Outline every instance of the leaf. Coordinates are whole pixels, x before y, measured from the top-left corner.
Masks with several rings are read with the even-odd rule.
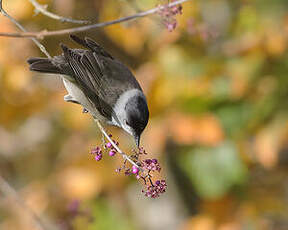
[[[181,159],[181,164],[183,168],[194,185],[196,190],[201,197],[208,199],[216,199],[221,197],[225,195],[233,186],[242,184],[245,180],[247,175],[247,170],[245,166],[242,162],[238,155],[236,148],[232,142],[224,142],[223,144],[215,148],[197,148],[191,151]]]
[[[237,134],[247,127],[247,123],[250,118],[253,111],[254,111],[252,105],[248,103],[238,102],[232,102],[214,109],[217,111],[215,111],[219,118],[228,136],[233,136]]]
[[[95,216],[95,220],[93,225],[88,229],[93,230],[130,230],[134,229],[132,225],[128,219],[124,217],[123,211],[120,215],[119,210],[117,212],[117,207],[114,207],[114,208],[109,205],[103,200],[99,200],[96,204],[93,211],[93,215]]]

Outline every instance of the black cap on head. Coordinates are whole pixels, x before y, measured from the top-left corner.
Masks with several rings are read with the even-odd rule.
[[[127,113],[127,125],[128,125],[132,128],[133,132],[133,133],[137,147],[139,147],[140,141],[140,137],[148,122],[149,118],[149,112],[147,104],[145,98],[144,98],[140,96],[134,96],[128,101],[125,107],[125,109]]]

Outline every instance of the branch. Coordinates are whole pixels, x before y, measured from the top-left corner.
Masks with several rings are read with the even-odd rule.
[[[78,27],[67,29],[51,31],[44,30],[39,32],[35,32],[13,33],[3,33],[5,32],[0,33],[0,36],[13,37],[20,38],[24,37],[33,38],[43,39],[45,37],[50,36],[54,36],[73,33],[81,32],[89,30],[96,28],[103,27],[111,25],[120,23],[125,21],[134,20],[138,18],[143,17],[157,13],[157,12],[165,7],[170,7],[192,0],[178,0],[170,3],[165,6],[159,6],[143,12],[140,12],[136,14],[120,18],[115,20],[89,25]]]
[[[21,30],[25,33],[26,31],[26,29],[18,22],[5,11],[2,6],[2,0],[0,0],[0,13],[1,13],[5,16]],[[38,47],[47,57],[51,58],[51,57],[43,45],[38,41],[34,38],[31,38],[31,39]]]
[[[0,177],[0,192],[3,193],[6,198],[8,198],[10,197],[17,202],[17,203],[24,211],[24,212],[30,216],[34,223],[34,224],[38,229],[45,230],[58,229],[54,226],[50,226],[52,225],[50,223],[48,228],[47,224],[48,226],[47,222],[46,224],[42,223],[45,222],[31,210],[20,197],[13,187],[11,187],[9,183],[1,176]]]
[[[68,22],[80,24],[86,24],[90,23],[89,21],[85,20],[78,20],[57,15],[46,10],[46,7],[40,4],[35,0],[29,0],[31,4],[35,7],[36,12],[40,12],[48,17],[58,20],[62,22]]]

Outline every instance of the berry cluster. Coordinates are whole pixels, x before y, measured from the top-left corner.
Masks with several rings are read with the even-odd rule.
[[[145,196],[153,198],[159,197],[159,195],[165,192],[167,187],[166,181],[164,180],[158,180],[154,183],[156,184],[147,185],[146,190],[142,190],[143,193],[145,193]]]
[[[98,146],[94,148],[89,152],[93,155],[94,155],[94,159],[97,161],[100,161],[102,159],[103,155],[103,151],[101,147],[99,146]],[[108,152],[109,156],[114,156],[116,154],[117,150],[113,147],[112,143],[108,142],[104,145],[104,150]],[[113,140],[114,144],[118,146],[119,144],[119,143]],[[112,136],[113,135],[109,135],[110,139]]]
[[[156,171],[160,172],[161,168],[159,163],[158,163],[157,159],[146,159],[142,161],[142,167],[147,170],[150,171]]]
[[[94,155],[94,159],[97,161],[100,161],[101,160],[103,155],[102,156],[102,151],[100,147],[96,146],[98,147],[92,149],[90,153]]]
[[[168,30],[170,32],[172,31],[176,28],[177,24],[176,15],[181,14],[182,14],[182,5],[178,5],[172,6],[171,7],[167,4],[161,4],[157,7],[159,7],[159,11],[158,12],[162,19],[162,21],[165,26]],[[171,2],[175,1],[176,0],[172,0]],[[169,1],[168,2],[169,4]]]
[[[124,171],[124,175],[133,175],[146,187],[141,191],[148,197],[155,198],[159,196],[166,191],[167,186],[165,180],[158,180],[153,183],[153,173],[161,171],[161,167],[157,159],[140,159],[145,155],[147,155],[147,153],[143,147],[138,148],[140,149],[134,150],[132,155],[128,156],[123,153],[121,153],[125,160],[124,159],[123,165],[115,171],[119,173]],[[91,154],[93,154],[96,161],[100,161],[103,156],[103,152],[107,152],[109,156],[114,156],[119,151],[112,145],[116,145],[118,148],[119,143],[112,139],[113,144],[110,142],[104,143],[102,148],[98,146],[91,150]],[[110,139],[113,135],[109,135]]]

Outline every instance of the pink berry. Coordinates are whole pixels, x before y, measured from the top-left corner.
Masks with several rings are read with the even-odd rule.
[[[93,148],[90,153],[92,154],[96,154],[101,153],[101,149],[98,145],[97,147]]]
[[[102,158],[102,154],[97,154],[96,156],[95,154],[95,159],[96,161],[100,161]]]
[[[132,173],[134,174],[138,174],[139,172],[139,168],[137,166],[133,165],[132,168]]]
[[[113,150],[110,150],[109,152],[109,156],[113,156],[117,153]]]
[[[112,146],[112,145],[109,141],[106,145],[107,148],[111,148]]]

